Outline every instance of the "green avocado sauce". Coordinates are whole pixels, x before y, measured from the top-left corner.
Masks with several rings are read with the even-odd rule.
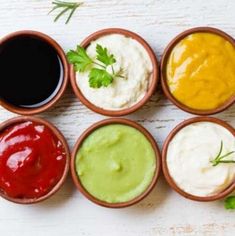
[[[76,172],[84,188],[97,199],[110,203],[119,203],[131,200],[143,193],[149,186],[153,178],[156,168],[156,162],[155,153],[151,144],[145,136],[141,132],[134,128],[126,125],[118,124],[110,124],[97,129],[88,136],[83,142],[76,156],[75,164],[76,168]]]

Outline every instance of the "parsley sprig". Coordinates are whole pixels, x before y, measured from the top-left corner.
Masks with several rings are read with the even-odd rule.
[[[223,150],[223,141],[221,141],[220,149],[216,157],[211,161],[210,161],[214,167],[215,166],[216,166],[221,163],[235,163],[235,160],[224,160],[224,158],[229,156],[234,153],[235,153],[235,151],[231,151],[223,155],[221,155]]]
[[[54,22],[56,22],[61,16],[65,14],[65,13],[70,11],[70,14],[69,14],[65,23],[67,24],[70,20],[74,13],[77,9],[79,7],[84,3],[80,2],[71,2],[56,0],[52,1],[52,3],[54,6],[50,12],[47,14],[49,14],[54,11],[58,9],[61,9],[60,13],[55,17]]]
[[[225,201],[224,205],[226,209],[235,209],[235,196],[230,196],[226,198]]]
[[[113,66],[116,62],[114,55],[109,53],[107,49],[108,48],[103,47],[99,44],[97,44],[96,47],[96,60],[91,59],[84,48],[78,45],[76,49],[77,50],[71,50],[67,53],[67,57],[70,63],[74,65],[75,71],[84,72],[89,70],[89,83],[90,87],[95,88],[106,87],[110,85],[113,81],[114,79],[119,77],[121,78],[125,78],[123,75],[123,71],[122,69],[116,73]],[[110,65],[111,67],[112,72],[111,73],[107,70]]]

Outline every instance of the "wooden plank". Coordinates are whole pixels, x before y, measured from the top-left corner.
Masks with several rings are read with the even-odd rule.
[[[211,203],[202,203],[194,202],[184,199],[169,188],[162,176],[159,182],[152,193],[140,203],[127,209],[116,210],[101,208],[91,203],[78,193],[69,178],[62,189],[53,197],[47,201],[33,206],[24,206],[16,205],[0,199],[0,233],[5,236],[28,235],[40,236],[65,235],[82,235],[86,236],[95,235],[129,236],[184,235],[233,235],[235,228],[234,212],[224,210],[222,201]],[[168,42],[177,34],[186,29],[196,26],[207,25],[217,27],[235,36],[235,0],[216,0],[212,1],[198,0],[172,0],[168,1],[160,0],[88,0],[77,12],[69,24],[65,26],[63,18],[57,24],[53,23],[53,15],[47,15],[51,7],[49,0],[14,0],[8,1],[0,0],[0,37],[10,32],[23,29],[32,29],[44,32],[55,38],[65,50],[73,47],[89,34],[99,29],[109,27],[122,27],[135,31],[144,37],[151,45],[159,58]],[[90,111],[77,100],[69,87],[65,95],[53,109],[39,115],[53,122],[63,133],[67,139],[71,148],[82,131],[96,121],[106,118]],[[160,146],[172,128],[181,121],[192,116],[180,110],[165,99],[160,89],[156,93],[149,102],[139,111],[127,117],[138,122],[147,128],[153,135]],[[216,116],[235,126],[235,106]],[[0,108],[0,122],[16,115]]]

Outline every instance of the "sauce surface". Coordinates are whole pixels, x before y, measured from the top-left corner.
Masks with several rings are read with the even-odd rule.
[[[49,128],[42,124],[29,121],[10,126],[0,133],[0,190],[4,192],[7,196],[15,198],[25,198],[29,199],[38,198],[48,193],[58,182],[61,178],[64,172],[66,161],[66,154],[63,146],[61,142],[52,132]]]
[[[89,135],[84,141],[77,154],[75,163],[77,175],[85,189],[92,195],[97,198],[106,202],[112,203],[125,202],[133,199],[143,193],[151,183],[156,169],[156,162],[155,153],[150,143],[144,135],[136,129],[129,126],[118,124],[114,124],[99,128]]]
[[[177,100],[190,108],[198,110],[209,110],[214,109],[224,104],[224,103],[235,95],[235,48],[229,41],[218,35],[210,33],[193,33],[180,41],[173,49],[168,60],[166,73],[167,75],[167,81],[170,91]]]
[[[39,38],[31,36],[20,36],[5,42],[0,45],[0,69],[1,73],[0,86],[0,99],[18,107],[27,108],[32,108],[41,106],[49,102],[57,93],[61,86],[63,79],[63,67],[60,59],[55,49],[46,42]]]
[[[235,163],[221,163],[214,167],[211,162],[217,155],[220,149],[221,141],[223,142],[223,147],[221,156],[227,153],[235,150],[235,139],[231,132],[222,126],[211,122],[197,122],[182,128],[173,138],[169,144],[167,152],[167,164],[169,172],[171,176],[179,188],[192,195],[205,197],[208,196],[212,196],[223,191],[235,181]],[[224,159],[225,160],[235,160],[235,152]]]

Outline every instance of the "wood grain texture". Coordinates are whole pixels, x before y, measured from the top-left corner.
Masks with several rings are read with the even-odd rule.
[[[78,235],[91,236],[128,236],[189,235],[234,235],[235,227],[235,212],[224,210],[222,201],[210,203],[199,203],[184,199],[172,190],[170,188],[162,177],[152,193],[140,203],[127,209],[116,210],[101,208],[91,203],[77,192],[69,177],[62,190],[49,200],[33,206],[25,206],[15,205],[0,198],[0,235],[9,236],[42,236],[64,235],[69,236]],[[53,23],[53,15],[47,15],[51,7],[49,0],[0,0],[0,37],[13,31],[25,29],[39,30],[48,34],[55,38],[65,50],[73,47],[89,34],[99,29],[109,27],[122,27],[137,32],[147,40],[155,51],[159,59],[165,47],[174,36],[184,30],[196,26],[211,26],[220,28],[235,37],[235,1],[231,0],[168,0],[85,0],[84,6],[78,10],[69,24],[65,26],[63,18],[57,23]],[[81,132],[94,122],[105,118],[90,111],[77,100],[69,87],[63,99],[52,109],[40,116],[53,122],[63,133],[67,139],[71,149]],[[172,128],[181,121],[192,116],[178,109],[163,97],[160,87],[151,100],[139,111],[127,117],[140,123],[152,133],[161,147],[164,140]],[[215,116],[226,121],[235,127],[235,105],[226,111]],[[0,108],[0,122],[16,115]]]

